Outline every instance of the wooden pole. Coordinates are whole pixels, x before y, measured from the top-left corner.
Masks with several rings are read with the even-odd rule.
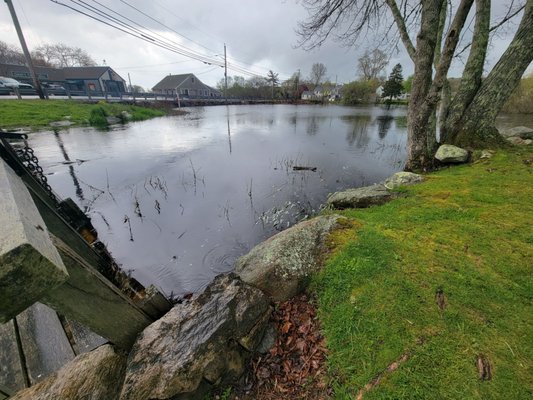
[[[45,96],[39,81],[35,72],[30,53],[28,49],[14,8],[11,0],[5,0],[13,20],[15,27],[26,61],[31,76],[36,90],[40,98],[41,99],[45,99]]]

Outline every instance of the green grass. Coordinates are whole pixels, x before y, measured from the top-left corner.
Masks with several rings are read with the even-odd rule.
[[[355,398],[359,390],[405,353],[410,357],[395,371],[384,375],[380,383],[364,395],[364,399],[533,399],[533,203],[533,150],[501,150],[493,159],[451,168],[429,175],[425,183],[405,189],[408,196],[378,207],[362,210],[346,210],[342,214],[357,221],[357,227],[347,233],[352,239],[340,245],[321,273],[315,277],[312,287],[318,294],[319,314],[329,350],[328,366],[335,381],[336,397],[340,399]],[[493,380],[480,381],[475,361],[479,354],[487,356],[492,364]],[[444,290],[447,306],[442,312],[436,304],[435,296],[438,289]]]
[[[59,121],[64,120],[67,116],[70,121],[77,125],[92,125],[101,127],[106,125],[102,120],[103,116],[100,114],[100,118],[94,119],[95,113],[101,114],[101,111],[93,111],[101,109],[106,116],[115,116],[120,118],[123,111],[130,113],[133,121],[138,121],[165,115],[165,113],[159,110],[125,104],[100,102],[96,103],[91,103],[72,100],[4,100],[0,102],[0,128],[6,129],[20,127],[28,127],[33,130],[37,130],[49,126],[50,122]],[[91,121],[91,112],[94,118]]]

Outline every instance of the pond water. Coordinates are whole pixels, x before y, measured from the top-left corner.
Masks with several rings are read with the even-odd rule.
[[[271,105],[221,106],[189,109],[187,115],[160,118],[118,127],[104,132],[89,128],[76,128],[55,132],[40,132],[30,136],[30,144],[35,150],[54,190],[63,198],[71,197],[89,214],[102,239],[120,264],[144,285],[154,284],[168,294],[179,295],[201,289],[217,274],[231,270],[235,260],[264,239],[319,211],[328,194],[342,189],[375,183],[402,169],[405,158],[405,108]],[[313,169],[296,170],[292,167],[308,167]]]

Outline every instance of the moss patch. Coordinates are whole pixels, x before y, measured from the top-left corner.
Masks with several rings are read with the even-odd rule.
[[[364,395],[364,399],[506,399],[533,398],[533,272],[533,164],[533,149],[499,150],[492,159],[443,170],[428,176],[426,183],[401,190],[408,195],[382,206],[359,210],[346,210],[341,214],[357,221],[358,225],[338,233],[335,241],[339,246],[321,273],[314,278],[313,288],[318,294],[319,312],[329,351],[330,374],[336,378],[336,398],[355,398],[359,390],[404,354],[410,357],[393,372],[383,375],[379,384]],[[492,369],[492,380],[479,380],[476,362],[479,355],[489,359]]]

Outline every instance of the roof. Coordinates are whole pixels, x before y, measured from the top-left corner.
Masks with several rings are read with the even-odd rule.
[[[166,76],[151,89],[155,91],[160,90],[173,90],[181,86],[181,87],[190,89],[208,89],[215,92],[219,92],[217,90],[205,84],[198,79],[195,75],[191,73],[186,73],[188,74],[169,75]],[[184,84],[189,81],[185,87]],[[194,78],[194,82],[193,82],[191,78]]]
[[[67,79],[99,79],[105,72],[109,71],[110,73],[111,79],[124,81],[111,67],[107,66],[81,67],[70,67],[62,68],[42,67],[36,66],[35,70],[38,75],[45,74],[48,76],[44,80],[55,81],[63,81]],[[12,77],[14,72],[27,73],[29,72],[28,68],[24,65],[0,64],[0,75],[3,75]]]
[[[91,67],[70,67],[62,68],[65,75],[65,79],[98,79],[107,71],[112,69],[108,66],[93,66]]]
[[[37,74],[40,75],[46,74],[47,78],[44,80],[55,81],[60,81],[64,80],[63,70],[49,67],[45,67],[35,66],[34,68]],[[14,77],[13,73],[29,73],[28,69],[25,65],[7,64],[0,64],[0,75]]]

